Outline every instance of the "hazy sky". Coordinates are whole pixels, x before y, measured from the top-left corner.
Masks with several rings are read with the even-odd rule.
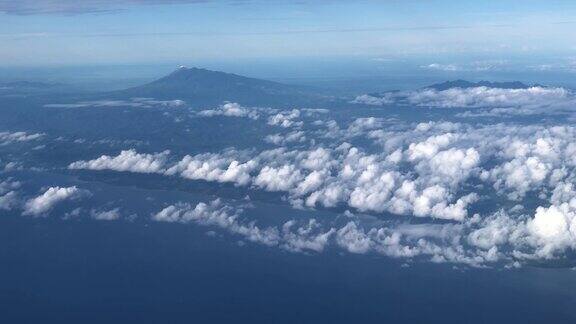
[[[532,0],[464,1],[431,0],[347,1],[327,0],[269,1],[130,0],[0,0],[0,61],[1,66],[176,62],[203,59],[224,59],[349,56],[365,56],[383,60],[401,57],[434,55],[438,57],[459,56],[511,57],[520,55],[542,58],[542,69],[549,64],[562,64],[573,67],[576,54],[576,1],[536,1]],[[449,70],[463,67],[446,63],[429,67]]]

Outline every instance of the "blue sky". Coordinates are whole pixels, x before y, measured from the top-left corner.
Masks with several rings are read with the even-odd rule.
[[[2,66],[151,63],[182,62],[198,60],[227,60],[320,57],[368,57],[383,60],[420,56],[434,56],[447,62],[429,61],[432,69],[466,69],[456,65],[447,58],[481,57],[485,60],[519,56],[537,58],[543,66],[555,62],[569,66],[576,51],[574,32],[576,7],[575,1],[481,1],[369,1],[229,1],[159,0],[88,0],[84,1],[58,0],[26,0],[18,1],[0,0],[0,61]]]

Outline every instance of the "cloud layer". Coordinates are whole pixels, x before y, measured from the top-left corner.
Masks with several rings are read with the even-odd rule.
[[[572,92],[563,88],[548,88],[536,86],[525,89],[508,89],[482,87],[462,88],[452,88],[445,90],[438,90],[429,88],[411,91],[392,92],[379,95],[363,95],[356,97],[353,103],[372,105],[384,105],[395,104],[412,107],[461,108],[511,108],[509,107],[528,109],[559,108],[565,108],[576,103],[575,98]]]
[[[271,126],[289,127],[287,131],[264,140],[282,145],[295,134],[302,137],[329,138],[332,144],[325,146],[310,142],[308,148],[291,149],[284,147],[266,150],[256,153],[231,149],[220,152],[168,158],[169,153],[143,154],[133,151],[124,151],[116,156],[102,156],[94,160],[73,162],[69,168],[154,173],[219,183],[229,183],[251,189],[283,193],[292,206],[299,208],[328,208],[345,207],[361,213],[402,215],[410,217],[447,220],[453,223],[442,225],[421,225],[418,230],[409,225],[368,227],[354,220],[343,226],[318,223],[328,241],[353,253],[377,252],[392,256],[427,256],[436,261],[462,262],[477,265],[488,262],[505,261],[512,263],[522,260],[553,258],[576,246],[576,237],[572,229],[576,227],[576,191],[571,188],[576,175],[576,145],[572,142],[576,135],[576,128],[565,125],[558,126],[499,124],[476,125],[448,122],[402,123],[375,118],[360,118],[353,120],[343,129],[334,121],[313,122],[319,128],[314,132],[290,129],[304,127],[301,113],[294,110],[271,115],[265,122]],[[197,222],[223,227],[236,234],[252,233],[262,241],[283,245],[280,230],[247,229],[236,223],[237,216],[224,221],[202,220]],[[184,222],[205,217],[193,206],[175,205],[156,215],[157,220]],[[367,139],[380,147],[379,153],[371,153],[346,141],[359,137]],[[499,201],[483,216],[473,211],[477,202],[486,201]],[[540,206],[528,214],[523,204],[527,196],[536,197]]]
[[[209,125],[221,125],[219,118],[244,118],[246,127],[256,126],[263,132],[258,144],[190,154],[185,150],[151,150],[145,147],[120,150],[117,154],[96,154],[90,159],[68,163],[68,170],[104,170],[150,174],[207,182],[218,189],[233,186],[246,197],[242,200],[218,199],[196,203],[177,201],[156,205],[150,216],[153,221],[200,225],[223,230],[244,240],[296,252],[318,253],[328,249],[338,249],[357,254],[375,253],[397,258],[416,259],[484,266],[497,263],[512,267],[535,261],[552,261],[569,256],[576,248],[576,128],[565,117],[570,116],[573,94],[566,89],[536,87],[521,89],[476,88],[424,89],[398,94],[393,92],[383,99],[411,106],[475,108],[464,113],[490,114],[494,119],[479,122],[471,118],[462,120],[462,110],[430,109],[443,117],[427,120],[432,114],[421,114],[417,122],[384,109],[353,106],[347,114],[308,109],[279,110],[270,108],[244,107],[234,103],[225,103],[219,107],[198,112],[187,111],[189,119],[201,119],[210,132]],[[16,180],[6,180],[0,187],[0,209],[14,209],[18,201],[25,201],[23,209],[26,215],[47,215],[59,203],[80,197],[80,188],[51,186],[38,196],[31,197],[21,194]],[[309,217],[271,217],[264,225],[255,220],[251,198],[265,191],[281,208],[310,212]],[[498,119],[512,108],[515,113],[540,111],[558,117],[550,112],[564,109],[565,115],[542,122]],[[89,209],[88,216],[98,220],[123,219],[124,205]],[[18,139],[33,140],[29,134],[5,133],[12,146]],[[320,218],[312,211],[321,209],[336,216]]]
[[[19,131],[21,132],[0,132],[0,145],[6,145],[18,142],[25,142],[32,141],[40,139],[45,135],[40,133],[35,133],[31,134],[26,132]]]

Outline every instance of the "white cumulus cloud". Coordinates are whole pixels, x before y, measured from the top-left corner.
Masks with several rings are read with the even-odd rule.
[[[42,194],[27,201],[24,206],[24,215],[39,216],[45,215],[47,213],[56,205],[64,201],[72,199],[77,199],[87,194],[87,191],[79,189],[75,186],[70,187],[50,187]]]

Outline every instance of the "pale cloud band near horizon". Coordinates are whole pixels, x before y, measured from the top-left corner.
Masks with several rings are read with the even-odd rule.
[[[98,13],[114,11],[124,9],[128,7],[141,5],[187,4],[212,2],[208,0],[84,0],[80,1],[70,0],[20,0],[16,1],[10,0],[0,0],[0,12],[15,15],[57,14],[71,15],[91,13]],[[243,1],[228,1],[231,3]]]

